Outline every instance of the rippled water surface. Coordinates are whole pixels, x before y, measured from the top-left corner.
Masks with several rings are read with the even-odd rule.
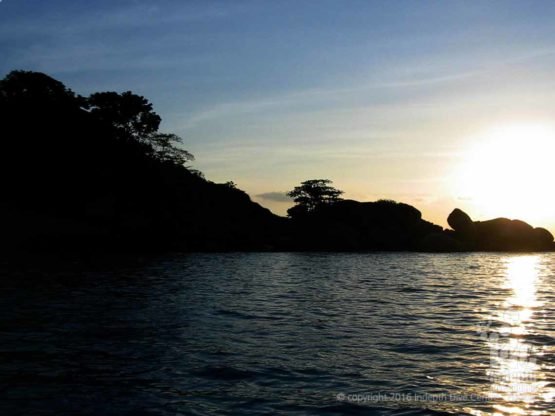
[[[555,255],[451,254],[250,254],[177,255],[137,260],[120,260],[16,263],[5,262],[0,267],[0,415],[184,415],[269,414],[314,415],[318,414],[425,415],[447,412],[480,415],[554,415],[555,401]]]

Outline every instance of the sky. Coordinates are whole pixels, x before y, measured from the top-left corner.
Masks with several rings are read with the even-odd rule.
[[[496,164],[496,151],[486,146],[485,161],[478,169],[471,163],[478,145],[493,138],[503,147],[497,133],[501,128],[519,132],[514,143],[526,143],[534,131],[521,126],[551,127],[555,106],[555,1],[270,1],[4,0],[0,2],[0,77],[15,69],[43,71],[83,95],[99,91],[132,91],[148,98],[163,119],[162,130],[182,136],[185,148],[196,156],[194,166],[215,182],[233,181],[256,201],[282,215],[293,204],[283,195],[305,179],[328,178],[349,198],[368,201],[386,198],[408,203],[420,209],[426,219],[446,226],[446,216],[457,206],[477,220],[517,214],[555,231],[555,201],[539,194],[552,192],[552,169],[534,170],[538,163],[549,164],[550,160],[533,159],[550,148],[538,147],[527,162]],[[527,180],[543,174],[528,205],[517,211],[518,198],[501,198],[505,205],[481,204],[477,196],[490,194],[479,177],[488,176],[488,169],[507,169],[516,164]],[[530,207],[544,205],[543,216],[534,215]],[[545,141],[555,143],[555,135],[548,133]],[[520,154],[517,144],[512,157]],[[512,192],[506,183],[501,189]],[[482,188],[473,195],[472,188]]]

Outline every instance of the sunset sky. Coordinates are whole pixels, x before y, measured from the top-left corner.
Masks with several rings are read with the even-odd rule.
[[[455,206],[464,209],[476,220],[500,216],[516,217],[555,230],[555,193],[552,163],[555,147],[555,1],[158,1],[4,0],[0,2],[0,77],[14,69],[43,71],[82,94],[105,90],[130,91],[146,96],[163,119],[162,130],[182,136],[185,148],[197,156],[193,166],[217,183],[232,180],[258,202],[282,215],[292,202],[284,201],[284,193],[305,179],[328,178],[350,198],[361,200],[393,199],[415,205],[427,219],[445,226],[445,218]]]

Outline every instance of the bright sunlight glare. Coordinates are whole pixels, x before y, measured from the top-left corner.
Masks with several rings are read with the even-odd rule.
[[[500,217],[518,218],[539,226],[555,223],[555,193],[551,188],[555,175],[553,171],[553,158],[555,154],[555,128],[547,125],[526,125],[522,124],[494,128],[479,137],[476,143],[464,157],[462,165],[456,175],[455,186],[457,197],[469,200],[486,219]]]

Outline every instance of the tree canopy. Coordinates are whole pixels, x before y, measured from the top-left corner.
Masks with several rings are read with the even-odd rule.
[[[91,94],[87,100],[90,113],[99,119],[112,125],[125,135],[130,136],[137,140],[145,140],[153,134],[157,132],[161,121],[160,116],[153,111],[152,104],[145,98],[128,91],[120,94],[116,92],[103,92]]]
[[[297,205],[296,205],[288,210],[288,215],[293,218],[298,217],[311,212],[323,205],[331,204],[341,200],[340,196],[343,192],[330,185],[334,182],[327,179],[313,179],[302,182],[301,185],[296,187],[286,195],[292,198]]]
[[[38,72],[17,70],[9,73],[4,79],[0,80],[0,106],[9,106],[17,110],[18,106],[23,106],[28,110],[35,108],[41,108],[43,112],[54,107],[81,107],[85,105],[84,98],[75,94],[72,90],[68,88],[62,83],[52,78],[45,74]],[[3,111],[8,108],[2,108]]]
[[[120,94],[116,92],[104,92],[91,94],[86,101],[87,108],[90,114],[98,120],[112,126],[116,131],[120,139],[135,142],[144,146],[145,153],[159,161],[172,163],[178,165],[183,165],[187,162],[194,160],[193,155],[178,146],[183,141],[179,136],[172,134],[158,133],[161,117],[153,110],[153,106],[146,98],[128,91]]]

